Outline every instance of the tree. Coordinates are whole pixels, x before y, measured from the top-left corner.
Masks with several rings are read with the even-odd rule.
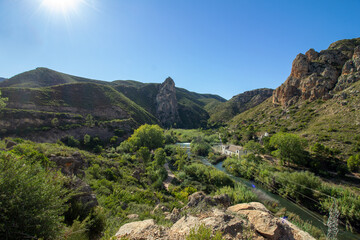
[[[133,150],[139,149],[141,147],[147,147],[147,148],[152,150],[164,146],[165,137],[164,136],[163,129],[161,128],[157,125],[151,125],[145,124],[136,129],[133,134],[128,140],[134,148]]]
[[[86,117],[86,126],[93,127],[94,127],[95,123],[95,122],[92,115],[90,114],[89,113]]]
[[[271,153],[277,157],[279,157],[282,162],[300,164],[298,165],[302,165],[305,163],[306,157],[306,153],[304,149],[306,145],[306,141],[295,134],[279,132],[271,137],[270,141],[270,145],[277,149],[277,150]]]
[[[136,152],[138,153],[136,153],[138,157],[144,161],[145,163],[148,162],[149,162],[150,158],[150,152],[148,148],[146,147],[142,147]]]
[[[185,150],[180,147],[177,147],[175,157],[176,161],[175,161],[174,165],[178,167],[177,168],[179,171],[183,169],[185,165],[187,157],[188,157]]]
[[[248,142],[244,145],[244,149],[248,151],[253,152],[255,154],[260,154],[264,152],[264,150],[260,143],[255,142],[255,141],[252,140]]]
[[[1,152],[0,158],[0,239],[54,239],[58,237],[64,225],[62,216],[67,209],[66,203],[69,198],[68,191],[63,187],[64,183],[62,175],[60,173],[52,171],[47,171],[37,162],[30,163],[26,160],[8,152]]]
[[[163,148],[158,148],[157,150],[156,148],[154,155],[154,159],[157,165],[160,166],[164,165],[165,164],[166,156],[165,152]]]
[[[4,108],[6,105],[7,100],[8,102],[8,98],[5,98],[1,97],[1,90],[0,92],[0,109]]]
[[[91,142],[91,136],[87,134],[85,134],[83,140],[84,145],[88,147],[90,146]]]
[[[355,172],[359,171],[360,165],[360,154],[355,155],[351,156],[350,156],[347,161],[347,165],[349,170],[353,172]]]
[[[202,137],[198,137],[193,139],[190,146],[191,150],[191,152],[197,155],[203,156],[207,156],[208,155],[211,148],[210,144],[205,141]]]

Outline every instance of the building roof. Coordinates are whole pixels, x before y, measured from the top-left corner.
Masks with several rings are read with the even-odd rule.
[[[234,152],[235,153],[238,149],[239,151],[244,149],[240,146],[233,145],[229,145],[224,148],[229,151]]]

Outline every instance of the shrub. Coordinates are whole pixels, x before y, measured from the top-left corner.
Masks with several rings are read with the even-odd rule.
[[[205,225],[201,225],[197,228],[198,227],[195,227],[190,230],[190,234],[186,237],[186,240],[221,240],[223,239],[222,234],[220,231],[215,232],[215,234],[212,234],[212,230],[211,228],[207,228]]]
[[[192,141],[190,146],[191,148],[191,152],[197,155],[202,156],[206,156],[208,155],[211,148],[210,144],[206,142],[203,138],[199,137],[197,137]]]
[[[45,171],[38,162],[30,163],[23,159],[17,157],[16,155],[8,153],[0,153],[0,239],[15,239],[36,238],[52,239],[58,236],[63,227],[63,219],[62,215],[67,209],[66,201],[68,200],[68,191],[63,188],[63,179],[61,174]]]
[[[237,185],[233,188],[229,186],[226,186],[221,188],[217,190],[215,194],[218,195],[222,194],[226,194],[230,197],[232,204],[243,203],[255,201],[257,200],[257,198],[255,194],[245,186],[241,184],[235,184]]]
[[[358,155],[351,156],[348,158],[347,163],[348,169],[353,172],[355,172],[359,171],[360,165],[360,154],[356,154]]]

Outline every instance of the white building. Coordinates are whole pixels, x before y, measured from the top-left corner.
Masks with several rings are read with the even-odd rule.
[[[243,152],[243,148],[241,146],[231,145],[222,145],[222,154],[229,155],[227,156],[231,156],[235,155],[239,157]]]

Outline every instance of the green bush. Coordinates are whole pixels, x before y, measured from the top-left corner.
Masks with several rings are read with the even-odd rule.
[[[223,239],[222,234],[220,231],[215,232],[215,234],[212,234],[212,229],[210,228],[208,228],[204,225],[200,225],[199,227],[195,227],[190,230],[190,234],[186,237],[186,240],[221,240]]]
[[[353,172],[358,172],[360,168],[360,154],[358,154],[356,155],[350,156],[347,161],[347,165],[349,170]]]
[[[185,167],[185,172],[189,178],[190,177],[193,180],[200,182],[200,183],[212,185],[217,187],[228,186],[234,186],[234,182],[233,181],[228,175],[223,172],[211,167],[198,163],[194,163]]]
[[[61,174],[56,172],[49,172],[43,169],[39,163],[35,162],[31,163],[12,154],[2,152],[0,156],[0,239],[19,239],[34,238],[53,239],[59,235],[64,226],[62,216],[67,208],[66,202],[68,199],[68,191],[63,188],[63,178]]]
[[[245,186],[241,184],[236,184],[234,188],[230,187],[231,186],[226,186],[219,189],[215,192],[215,195],[226,194],[230,197],[232,204],[243,203],[245,203],[255,201],[257,200],[257,196],[250,190]]]
[[[210,144],[205,141],[202,137],[197,137],[193,140],[192,141],[190,147],[191,148],[191,152],[196,155],[203,156],[207,156],[209,153],[211,149],[211,148]]]
[[[136,129],[133,134],[128,140],[135,149],[134,150],[138,149],[141,147],[146,147],[151,150],[164,146],[165,140],[165,139],[162,127],[161,129],[158,125],[151,125],[145,124]]]

